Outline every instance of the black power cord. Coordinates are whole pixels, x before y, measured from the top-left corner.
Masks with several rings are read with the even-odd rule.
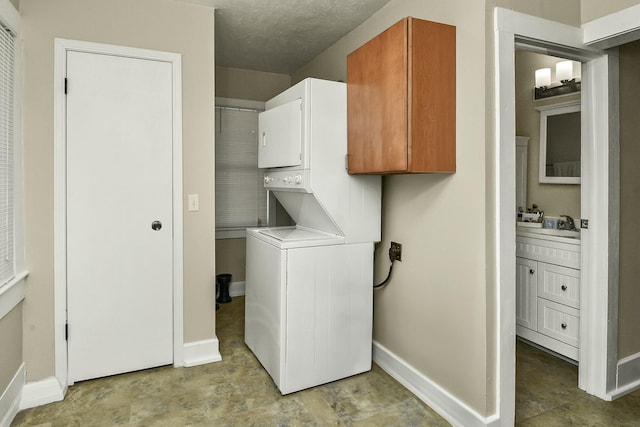
[[[385,280],[379,284],[373,286],[374,289],[376,289],[384,287],[389,281],[390,280],[393,266],[393,261],[392,261],[389,269],[388,274]]]
[[[402,245],[391,241],[391,246],[389,250],[389,257],[391,264],[389,269],[388,274],[385,280],[379,284],[373,286],[374,289],[378,289],[384,287],[388,283],[391,278],[392,271],[393,267],[393,264],[396,260],[401,261],[401,251]]]

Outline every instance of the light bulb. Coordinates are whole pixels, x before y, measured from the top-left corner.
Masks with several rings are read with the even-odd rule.
[[[560,82],[565,83],[573,79],[573,61],[563,61],[556,64],[556,77]]]
[[[551,81],[551,69],[549,68],[542,68],[544,69],[539,69],[535,71],[535,86],[539,88],[542,87],[546,87],[550,85]]]

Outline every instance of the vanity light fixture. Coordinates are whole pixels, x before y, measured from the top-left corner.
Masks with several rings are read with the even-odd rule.
[[[557,96],[570,94],[580,92],[581,88],[581,82],[579,77],[575,77],[573,71],[573,61],[568,60],[556,63],[555,72],[556,81],[551,82],[551,68],[546,68],[535,70],[535,79],[534,100],[539,100]]]

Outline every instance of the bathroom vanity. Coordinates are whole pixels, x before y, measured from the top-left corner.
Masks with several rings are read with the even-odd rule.
[[[580,342],[579,332],[580,326],[580,278],[581,246],[578,232],[564,233],[576,237],[566,237],[558,230],[536,229],[522,229],[518,226],[516,236],[516,334],[521,337],[578,362]]]

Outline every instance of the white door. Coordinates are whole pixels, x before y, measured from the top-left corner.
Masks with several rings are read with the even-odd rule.
[[[70,382],[169,364],[173,362],[172,151],[172,68],[171,63],[118,56],[69,51],[67,55],[67,140],[67,245],[68,369]]]

